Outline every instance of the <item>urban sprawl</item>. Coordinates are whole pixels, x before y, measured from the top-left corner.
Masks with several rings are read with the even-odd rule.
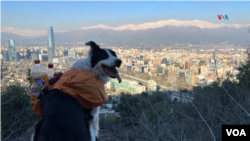
[[[179,101],[186,102],[193,99],[192,94],[182,93],[180,91],[185,89],[192,92],[193,87],[198,86],[210,86],[213,82],[224,81],[230,74],[230,81],[237,81],[238,70],[242,62],[245,63],[246,53],[246,48],[242,45],[231,45],[224,43],[218,45],[203,45],[177,44],[170,46],[165,46],[155,47],[151,45],[146,45],[136,47],[120,46],[109,46],[101,44],[101,47],[111,49],[116,52],[118,58],[122,59],[122,64],[118,70],[123,82],[119,83],[116,79],[111,79],[105,86],[107,94],[111,96],[114,101],[119,101],[121,93],[139,94],[144,93],[152,94],[155,92],[164,92],[172,100],[176,99]],[[1,45],[1,52],[2,74],[1,86],[8,86],[15,83],[20,83],[21,86],[30,86],[27,70],[32,68],[34,64],[34,60],[40,60],[46,70],[49,63],[54,63],[54,72],[64,72],[69,69],[72,64],[76,61],[87,57],[90,48],[84,45],[80,46],[63,46],[54,44],[54,40],[52,27],[48,27],[48,31],[52,31],[48,37],[48,45],[34,46],[16,46],[13,39],[8,40],[8,45]],[[115,111],[110,111],[106,112],[114,114]],[[106,113],[105,110],[101,110],[100,113]]]

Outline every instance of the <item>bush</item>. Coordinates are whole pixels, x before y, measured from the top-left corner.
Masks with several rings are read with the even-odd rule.
[[[1,112],[1,136],[3,140],[7,140],[13,136],[17,136],[24,131],[25,131],[41,118],[40,117],[34,114],[30,104],[30,88],[28,87],[23,87],[18,84],[14,84],[16,85],[11,85],[8,87],[2,87],[1,104],[2,109]]]

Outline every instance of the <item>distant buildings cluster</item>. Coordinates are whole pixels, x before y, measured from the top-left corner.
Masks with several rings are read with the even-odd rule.
[[[187,83],[195,86],[198,85],[209,85],[219,79],[223,80],[229,73],[236,72],[238,69],[242,61],[244,64],[244,58],[247,56],[244,56],[246,50],[241,48],[237,49],[206,49],[208,50],[200,49],[193,49],[189,50],[177,49],[170,50],[165,48],[162,52],[153,52],[153,50],[148,51],[144,50],[133,49],[125,50],[119,49],[115,49],[116,52],[119,52],[119,56],[122,60],[121,70],[125,71],[138,72],[149,74],[151,76],[166,75],[169,83],[173,84],[177,82],[177,77],[179,81],[183,81],[183,83]],[[216,52],[215,57],[213,52]]]
[[[130,93],[132,94],[141,93],[145,91],[146,91],[146,86],[138,84],[139,83],[135,80],[131,79],[123,79],[121,83],[119,83],[117,79],[112,79],[104,86],[108,89],[112,89],[111,88],[117,91],[131,92]]]
[[[11,40],[8,40],[8,46],[9,48],[8,52],[3,52],[4,57],[4,61],[6,62],[10,62],[8,61],[12,59],[15,60],[15,62],[19,62],[20,61],[20,57],[19,52],[16,52],[15,49],[15,41],[13,39],[9,39]]]
[[[47,46],[45,47],[34,47],[30,46],[25,49],[22,47],[15,47],[15,41],[11,38],[8,42],[8,49],[3,51],[4,61],[8,62],[13,59],[15,62],[19,62],[21,58],[22,59],[39,60],[42,62],[46,62],[61,63],[73,62],[83,57],[87,54],[87,48],[83,49],[83,50],[78,48],[76,49],[72,49],[66,50],[66,49],[55,46],[54,39],[53,27],[49,25],[48,29],[47,40]]]

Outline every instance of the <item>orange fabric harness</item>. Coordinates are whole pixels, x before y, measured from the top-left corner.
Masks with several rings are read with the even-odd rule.
[[[52,85],[48,82],[45,83],[44,86],[47,87],[47,90],[56,89],[62,90],[63,92],[68,94],[76,98],[79,102],[83,109],[92,109],[101,105],[107,101],[107,98],[104,87],[104,84],[102,80],[99,76],[99,75],[93,72],[88,70],[84,70],[70,69],[64,73],[56,83]],[[40,116],[42,115],[40,106],[41,102],[39,98],[38,100],[36,96],[31,95],[31,105],[35,113]],[[46,92],[42,93],[45,94]]]

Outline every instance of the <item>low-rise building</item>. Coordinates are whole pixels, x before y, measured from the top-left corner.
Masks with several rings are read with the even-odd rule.
[[[116,116],[116,114],[114,110],[106,109],[101,109],[99,112],[99,118],[102,119],[110,119],[115,120]]]
[[[157,91],[157,85],[155,81],[153,80],[148,80],[148,91]]]
[[[165,91],[166,93],[166,97],[172,101],[176,100],[177,102],[181,102],[186,103],[190,101],[193,101],[194,99],[194,98],[191,94],[179,92],[173,92],[171,93],[167,91]]]

